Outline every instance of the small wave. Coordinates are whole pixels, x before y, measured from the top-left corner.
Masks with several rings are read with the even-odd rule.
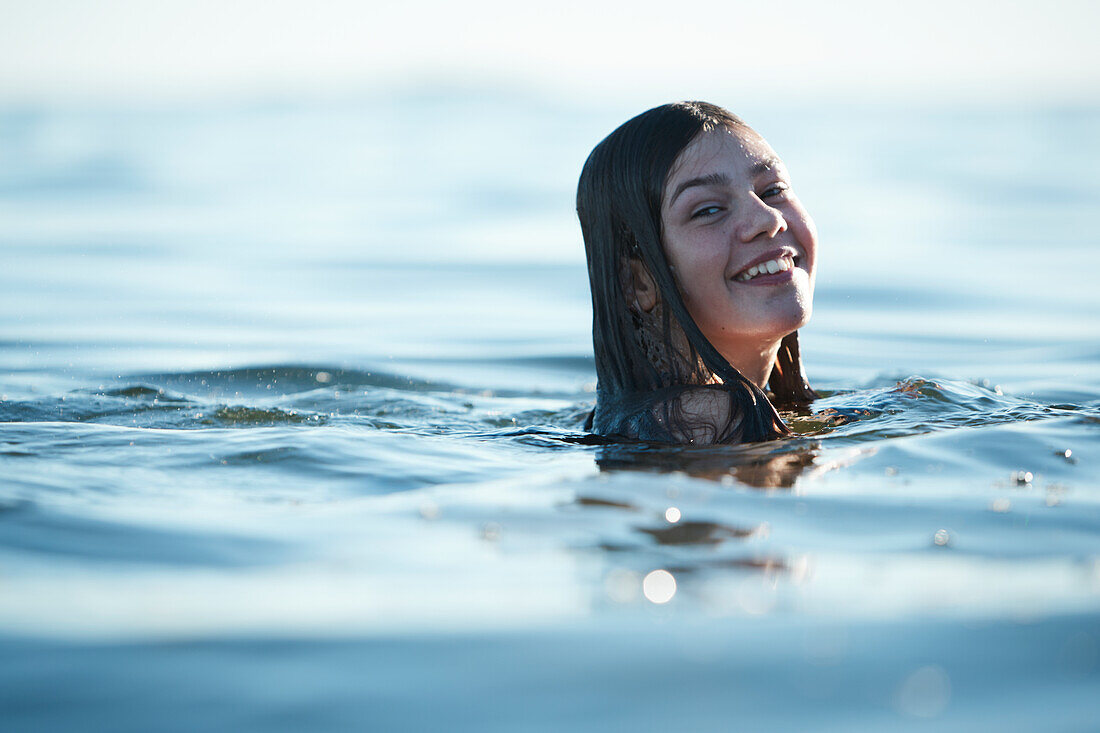
[[[206,424],[219,424],[223,426],[238,427],[250,427],[301,424],[322,424],[326,418],[316,414],[306,414],[274,408],[259,408],[243,406],[226,406],[216,410],[205,419]]]
[[[245,465],[291,463],[309,463],[314,456],[310,451],[290,446],[278,446],[264,449],[242,451],[225,455],[220,461],[222,465]]]
[[[886,438],[923,434],[947,428],[991,427],[1008,423],[1048,419],[1067,415],[1080,408],[1073,406],[1048,404],[1004,393],[999,387],[985,383],[911,376],[877,388],[835,393],[814,403],[808,424],[823,420],[834,424],[821,426],[820,432],[831,432],[833,438],[856,439],[862,442]]]
[[[143,380],[207,398],[217,398],[223,396],[265,396],[292,395],[321,388],[349,390],[357,388],[378,387],[408,391],[427,391],[452,389],[449,384],[382,372],[338,368],[292,365],[277,365],[224,370],[136,375]]]
[[[0,402],[0,421],[25,422],[101,422],[148,427],[174,427],[201,412],[199,405],[182,396],[144,385],[132,385],[116,389],[76,390],[67,394],[20,401]]]
[[[447,380],[414,376],[384,369],[353,369],[322,365],[273,365],[224,370],[171,373],[134,374],[128,378],[186,394],[199,399],[218,399],[252,397],[288,397],[319,390],[361,391],[372,389],[387,389],[405,393],[445,393],[449,394],[525,398],[535,394],[544,397],[575,397],[576,390],[505,388],[498,384],[466,386]],[[484,374],[489,375],[512,366],[549,368],[553,372],[573,371],[587,376],[593,371],[588,360],[581,358],[551,357],[481,360],[417,360],[410,368],[410,372],[423,371],[423,367],[429,367],[428,371],[446,374],[457,365],[479,364],[485,367]]]
[[[102,390],[95,393],[102,396],[138,399],[166,400],[176,402],[188,402],[187,398],[180,395],[171,394],[163,389],[140,384],[108,390]]]

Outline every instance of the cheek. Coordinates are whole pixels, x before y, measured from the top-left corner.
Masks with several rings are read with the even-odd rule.
[[[712,276],[716,271],[720,274],[724,273],[729,253],[728,243],[720,237],[712,236],[708,237],[698,237],[678,247],[675,252],[670,252],[670,262],[676,266],[684,273],[685,277],[690,273],[693,278]]]
[[[680,263],[678,282],[687,299],[700,305],[704,305],[724,296],[726,291],[725,273],[726,269],[726,258],[724,253],[718,253],[712,248],[701,247]]]
[[[704,279],[703,275],[710,268],[709,248],[702,242],[674,240],[664,246],[665,253],[674,277],[682,293],[688,298],[697,297]]]
[[[799,206],[796,215],[789,220],[792,231],[798,244],[805,251],[812,276],[817,257],[818,233],[813,219]]]

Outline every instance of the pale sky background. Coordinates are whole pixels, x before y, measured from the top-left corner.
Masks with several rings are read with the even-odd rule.
[[[732,91],[847,99],[890,97],[1013,99],[1094,103],[1100,96],[1100,3],[1093,0],[923,0],[914,3],[879,0],[786,0],[782,2],[574,1],[534,4],[505,0],[386,2],[252,0],[0,0],[0,101],[142,98],[166,99],[249,94],[327,94],[425,82],[523,86],[582,96],[709,97]]]

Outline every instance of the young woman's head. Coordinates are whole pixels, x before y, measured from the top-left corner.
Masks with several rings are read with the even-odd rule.
[[[624,416],[656,407],[655,424],[663,424],[671,440],[699,433],[688,423],[697,418],[707,423],[707,437],[719,440],[762,440],[787,432],[761,388],[767,380],[779,401],[804,401],[814,397],[802,374],[795,331],[810,318],[816,263],[816,230],[792,190],[785,167],[763,139],[729,111],[705,103],[687,102],[654,108],[623,124],[592,151],[581,174],[577,203],[587,254],[594,309],[594,337],[599,385],[596,430],[619,433]],[[701,407],[696,396],[687,407],[678,395],[700,386],[722,396]],[[726,414],[715,423],[714,413]]]

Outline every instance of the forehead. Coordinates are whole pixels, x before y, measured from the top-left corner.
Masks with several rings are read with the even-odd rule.
[[[730,129],[722,127],[712,131],[699,134],[679,155],[670,169],[665,186],[665,197],[683,181],[715,173],[720,173],[735,179],[751,178],[754,169],[763,164],[770,168],[782,166],[782,162],[764,139],[751,128],[745,127]]]

